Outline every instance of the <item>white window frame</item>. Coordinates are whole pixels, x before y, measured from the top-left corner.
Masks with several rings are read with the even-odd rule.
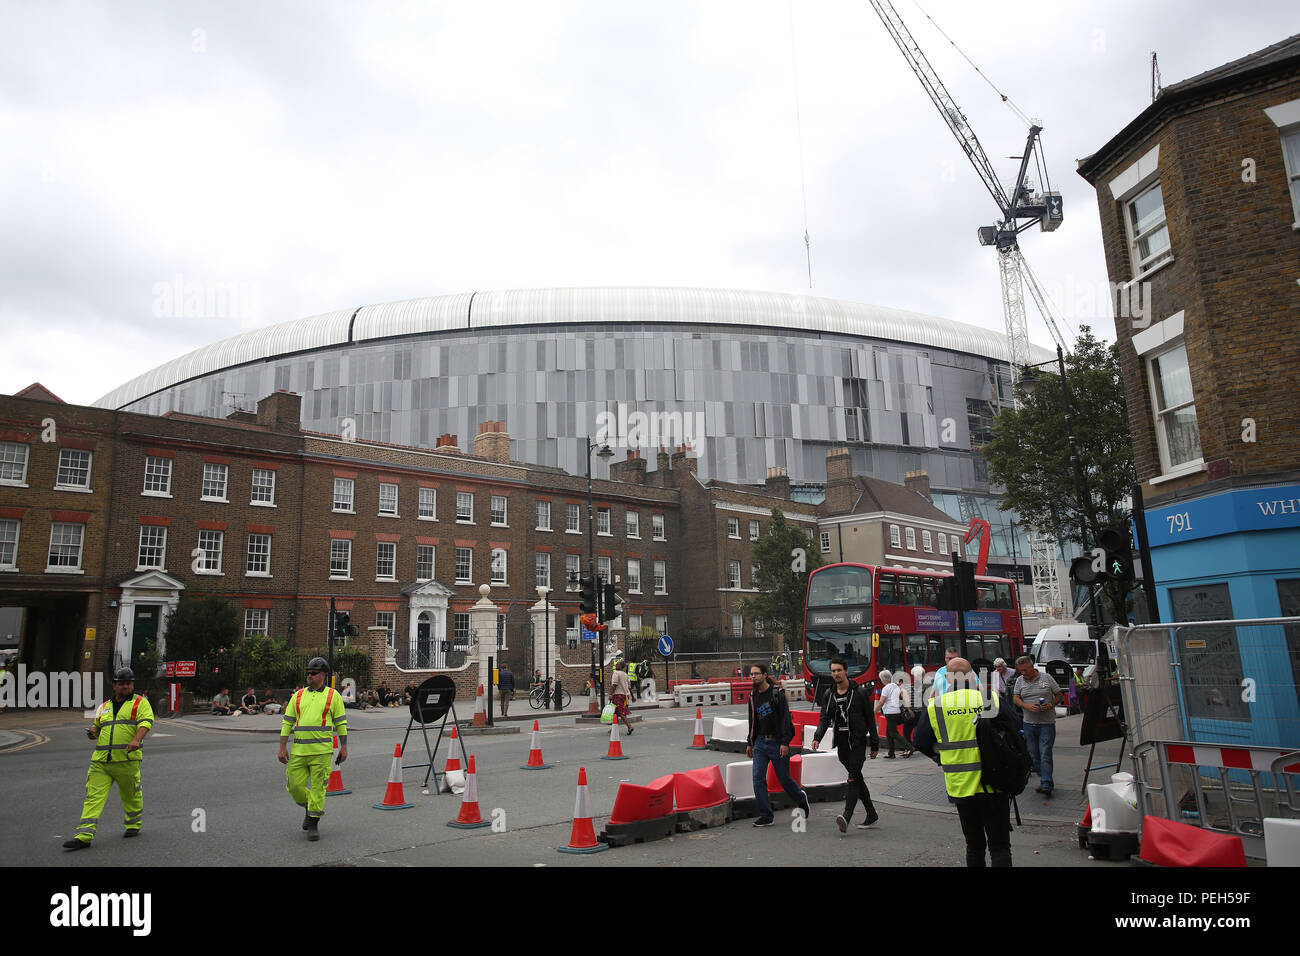
[[[666,578],[666,561],[656,560],[654,563],[654,593],[657,595],[667,595]]]
[[[666,525],[665,516],[661,514],[652,514],[652,540],[659,541],[666,541]]]
[[[140,571],[152,569],[165,570],[166,557],[167,527],[159,525],[141,525],[138,543],[137,564],[136,570]],[[159,552],[155,563],[145,563],[145,548]],[[146,536],[152,538],[159,536],[160,540],[146,545]]]
[[[386,542],[378,541],[376,545],[376,568],[375,577],[376,581],[394,581],[396,577],[397,553],[397,542]]]
[[[668,615],[656,615],[656,631],[661,635],[668,632]]]
[[[12,467],[21,463],[21,471],[17,477],[0,477],[0,485],[20,487],[27,487],[27,474],[30,461],[30,444],[23,442],[1,441],[0,446],[0,461],[5,466]],[[18,452],[14,451],[11,456],[9,449],[21,449],[21,458],[18,457]]]
[[[253,636],[267,637],[269,630],[269,609],[245,608],[244,635],[246,639]]]
[[[901,534],[900,527],[895,524],[890,524],[889,528],[890,538],[890,546],[896,548],[901,548]]]
[[[490,498],[490,526],[499,527],[508,527],[508,500],[507,496],[501,495],[492,495]],[[497,508],[499,502],[501,508]],[[499,521],[498,514],[500,515]]]
[[[628,509],[625,514],[626,532],[627,537],[633,539],[639,539],[640,513],[637,511]]]
[[[629,635],[637,635],[643,629],[643,616],[640,614],[628,614],[628,631]]]
[[[252,471],[250,497],[250,505],[258,507],[276,507],[276,471],[272,469],[254,467]],[[259,485],[259,476],[270,476],[269,484],[263,483]],[[269,497],[258,498],[259,489],[269,492]]]
[[[389,482],[379,482],[379,505],[378,516],[391,517],[399,517],[399,505],[400,487],[397,483]],[[385,495],[391,496],[391,508],[385,508]]]
[[[375,618],[375,627],[383,627],[386,631],[386,643],[387,647],[391,648],[395,647],[395,635],[396,611],[376,611]]]
[[[1190,385],[1190,360],[1186,350],[1185,340],[1181,337],[1169,343],[1167,347],[1142,356],[1145,367],[1162,476],[1176,476],[1200,470],[1204,463],[1203,453],[1186,462],[1173,464],[1169,452],[1168,443],[1161,418],[1190,407],[1195,414],[1196,402],[1194,390],[1190,401],[1162,409],[1159,403],[1159,392],[1157,385],[1156,361],[1181,349],[1188,367]],[[1199,446],[1199,415],[1197,421],[1197,438]]]
[[[540,500],[536,502],[536,526],[535,530],[542,531],[552,531],[552,503],[549,501],[542,501]]]
[[[581,510],[579,504],[566,503],[566,525],[565,532],[571,534],[581,534]]]
[[[580,580],[576,580],[581,577],[581,558],[579,555],[565,554],[565,590],[570,591],[580,591]],[[576,571],[576,575],[572,573]]]
[[[52,522],[50,534],[50,547],[47,556],[46,573],[82,573],[82,564],[86,527],[85,523],[71,522]],[[60,562],[56,564],[49,562],[54,556],[55,546],[66,549],[75,547],[75,563]],[[76,529],[74,542],[68,529]],[[56,542],[56,533],[66,537]]]
[[[749,541],[756,541],[760,539],[761,535],[761,528],[759,520],[755,519],[749,521]]]
[[[938,535],[938,543],[939,549],[938,553],[946,555],[949,554],[948,549],[948,543],[947,534],[940,532]]]
[[[925,553],[933,553],[933,540],[931,532],[928,530],[922,529],[922,548]]]
[[[143,487],[141,492],[143,496],[172,498],[171,487],[173,465],[173,458],[161,456],[146,456]],[[156,479],[165,478],[161,488],[150,488],[150,478],[155,479],[155,484],[161,483]],[[158,467],[158,463],[165,464],[165,468]],[[151,464],[155,466],[152,473],[150,469]]]
[[[351,581],[352,540],[345,538],[331,539],[329,558],[329,576],[331,580],[338,580]],[[337,563],[344,565],[340,568],[336,568],[336,558],[343,559]]]
[[[455,549],[454,584],[471,584],[473,573],[473,549],[458,546]],[[461,571],[462,565],[461,559],[463,554],[466,558],[464,576]]]
[[[416,577],[417,581],[432,581],[436,574],[436,545],[417,544]],[[422,559],[422,555],[427,550],[429,559],[427,565]],[[421,572],[427,570],[427,575]]]
[[[820,531],[820,545],[822,553],[829,553],[832,549],[830,531]]]
[[[641,580],[640,559],[627,559],[627,593],[632,594],[641,594]]]
[[[453,616],[453,648],[463,650],[469,647],[471,635],[470,624],[470,615],[465,612],[455,612]]]
[[[1134,273],[1133,281],[1139,281],[1148,276],[1173,258],[1172,243],[1160,180],[1158,178],[1145,184],[1131,195],[1123,200],[1123,214],[1131,261],[1133,265]],[[1158,223],[1149,227],[1140,234],[1136,232],[1133,220],[1134,204],[1152,191],[1161,189],[1161,217]],[[1162,250],[1151,255],[1144,259],[1139,258],[1139,243],[1157,233],[1160,229],[1164,229],[1168,242]]]
[[[1300,124],[1281,130],[1281,145],[1294,218],[1292,229],[1300,232],[1300,158],[1293,162],[1288,147],[1288,141],[1294,141],[1297,157],[1300,157]]]
[[[225,531],[201,529],[198,534],[198,550],[202,551],[197,560],[197,573],[201,575],[214,576],[222,576],[222,571]],[[215,548],[210,546],[215,543]]]
[[[91,491],[90,483],[93,464],[93,452],[84,449],[60,448],[54,490],[71,491],[86,493]],[[66,468],[70,473],[74,470],[80,473],[82,469],[78,466],[72,466],[70,460],[85,455],[84,474],[84,481],[64,481],[64,474]],[[65,463],[65,456],[69,456],[69,463]]]
[[[437,488],[421,487],[418,490],[418,520],[437,521]]]
[[[257,532],[250,532],[247,539],[246,548],[245,577],[271,577],[271,570],[270,566],[273,541],[273,535],[269,533]],[[264,552],[260,547],[254,551],[254,544],[262,544],[261,539],[265,539],[265,547]],[[262,569],[254,568],[255,564],[265,565]]]
[[[21,529],[22,523],[21,519],[14,519],[6,518],[0,520],[0,529],[10,524],[14,526],[12,542],[0,537],[0,571],[18,571],[17,561],[21,536]],[[6,561],[3,556],[3,549],[12,546],[12,559]]]
[[[915,529],[910,526],[904,528],[906,545],[906,550],[913,551],[917,550],[916,547],[916,536]]]
[[[225,503],[229,501],[228,495],[229,487],[229,466],[224,464],[204,462],[201,483],[201,501],[207,501]],[[215,485],[220,483],[220,495],[209,494],[208,489],[210,484]]]
[[[739,521],[739,517],[727,517],[727,537],[731,539],[740,540]]]
[[[490,566],[490,577],[489,584],[493,586],[506,586],[508,582],[508,550],[498,548],[491,551]]]
[[[474,502],[475,494],[471,492],[458,491],[456,495],[456,522],[464,524],[474,524]]]
[[[607,556],[597,556],[596,561],[596,572],[598,577],[602,579],[605,584],[613,583],[612,557]]]
[[[733,590],[739,590],[742,576],[742,566],[740,560],[730,560],[728,567],[728,587]]]
[[[355,483],[354,479],[335,477],[334,482],[332,510],[337,513],[346,513],[351,514],[355,513],[354,507],[355,503]]]
[[[612,516],[610,508],[598,508],[595,510],[596,526],[596,536],[612,536]]]
[[[551,555],[547,552],[535,552],[535,585],[539,587],[551,588]]]

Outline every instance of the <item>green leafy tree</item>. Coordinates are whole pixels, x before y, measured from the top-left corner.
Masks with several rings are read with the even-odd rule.
[[[368,680],[370,662],[368,654],[362,647],[352,645],[341,648],[336,648],[334,654],[334,668],[340,682],[347,677],[353,678],[359,687],[364,686]]]
[[[739,601],[739,612],[752,621],[761,621],[768,631],[782,636],[789,642],[797,642],[802,634],[803,611],[808,579],[811,572],[823,564],[821,555],[814,542],[803,529],[786,521],[784,514],[775,507],[767,533],[758,540],[753,549],[754,560],[758,568],[756,577],[759,594]]]
[[[252,685],[257,688],[292,686],[304,680],[301,656],[284,639],[255,636],[242,639],[237,649],[236,656],[241,684]]]
[[[196,675],[192,689],[196,694],[203,695],[228,684],[233,676],[237,644],[241,631],[238,613],[228,601],[216,596],[198,597],[185,596],[168,615],[165,640],[166,660],[175,661],[192,660],[196,662]]]
[[[1016,387],[1020,410],[1004,409],[994,420],[992,441],[982,449],[991,481],[1005,487],[1001,509],[1017,511],[1026,526],[1060,540],[1079,543],[1081,522],[1086,524],[1088,543],[1095,546],[1095,535],[1108,527],[1126,528],[1131,514],[1130,494],[1136,475],[1118,348],[1099,340],[1083,325],[1072,352],[1065,357],[1066,377],[1072,397],[1077,450],[1091,498],[1080,513],[1068,438],[1063,391],[1055,367],[1022,380]],[[1106,593],[1117,620],[1125,620],[1123,589],[1108,586]]]

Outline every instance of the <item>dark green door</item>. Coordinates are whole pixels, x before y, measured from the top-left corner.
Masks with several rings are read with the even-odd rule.
[[[152,648],[156,641],[159,619],[161,608],[155,605],[137,605],[135,610],[131,654],[131,664],[134,665],[138,660],[140,654]]]

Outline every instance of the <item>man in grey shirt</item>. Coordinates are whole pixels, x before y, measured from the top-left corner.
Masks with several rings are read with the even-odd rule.
[[[1023,710],[1025,738],[1030,755],[1038,769],[1040,784],[1036,791],[1050,798],[1053,788],[1053,747],[1056,733],[1055,720],[1055,708],[1063,696],[1060,688],[1050,675],[1037,669],[1029,656],[1023,655],[1015,661],[1018,676],[1014,684],[1014,703]]]

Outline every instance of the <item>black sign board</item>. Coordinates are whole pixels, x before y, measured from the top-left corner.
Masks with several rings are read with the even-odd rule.
[[[410,705],[410,712],[413,720],[422,724],[432,723],[442,719],[451,707],[455,697],[455,683],[451,678],[444,675],[437,675],[428,679],[418,687]]]
[[[808,608],[806,616],[806,628],[811,629],[834,628],[858,628],[869,631],[871,624],[871,605],[824,608]]]

